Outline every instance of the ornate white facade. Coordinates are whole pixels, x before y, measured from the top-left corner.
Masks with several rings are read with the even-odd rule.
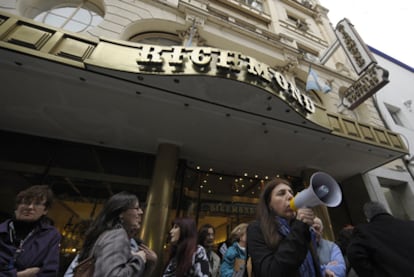
[[[413,100],[414,72],[413,68],[371,47],[371,49],[380,64],[389,69],[391,82],[377,93],[374,98],[376,104],[387,127],[396,132],[400,133],[410,153],[402,158],[368,173],[366,177],[369,191],[371,199],[382,202],[388,205],[389,210],[396,216],[405,219],[414,219],[414,207],[412,199],[414,198],[414,157],[414,117],[412,103]]]

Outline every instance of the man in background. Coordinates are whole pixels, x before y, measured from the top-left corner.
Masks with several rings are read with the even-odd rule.
[[[374,276],[412,276],[414,269],[413,255],[414,251],[414,242],[413,238],[414,230],[414,222],[399,219],[392,216],[381,203],[375,202],[368,202],[362,207],[368,223],[361,224],[355,227],[347,251],[348,258],[352,266],[359,276],[367,277]]]
[[[316,248],[321,267],[322,276],[331,277],[346,277],[346,266],[344,258],[340,249],[338,245],[331,241],[322,238],[323,230],[323,224],[320,218],[315,217],[313,227],[316,237]]]

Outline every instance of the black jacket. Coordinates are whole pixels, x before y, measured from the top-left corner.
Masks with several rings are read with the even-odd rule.
[[[248,226],[247,235],[247,244],[248,254],[251,258],[252,262],[253,272],[255,277],[273,277],[277,276],[290,277],[294,277],[299,276],[299,268],[303,262],[310,248],[310,236],[309,225],[306,224],[300,221],[294,220],[291,226],[291,230],[287,237],[282,238],[277,249],[275,250],[270,249],[266,244],[258,221],[255,221]],[[316,273],[316,276],[320,276],[320,267],[318,262],[313,259]]]
[[[371,219],[370,223],[361,224],[355,228],[349,245],[347,249],[347,255],[352,267],[354,268],[358,275],[363,277],[378,276],[403,277],[408,276],[413,276],[414,272],[414,222],[401,220],[396,218],[389,214],[379,214]]]

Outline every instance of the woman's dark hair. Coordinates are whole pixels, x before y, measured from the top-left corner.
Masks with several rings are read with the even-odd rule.
[[[201,246],[206,247],[205,242],[206,239],[209,233],[208,232],[208,231],[210,228],[214,230],[213,231],[215,234],[215,230],[213,226],[213,225],[207,223],[200,227],[199,231],[198,232],[198,244],[203,245]]]
[[[265,242],[271,249],[276,249],[280,238],[279,231],[279,224],[275,217],[277,214],[270,209],[271,194],[274,188],[281,184],[285,184],[292,188],[291,184],[288,180],[280,178],[274,178],[265,184],[264,188],[260,196],[258,205],[257,210],[257,218],[260,222],[260,226],[264,236]]]
[[[18,193],[16,197],[16,206],[25,202],[27,203],[36,202],[41,202],[45,201],[45,208],[47,209],[51,207],[53,200],[54,196],[52,190],[46,185],[34,185]]]
[[[176,272],[176,276],[184,276],[190,269],[192,265],[192,257],[197,248],[197,232],[196,225],[194,219],[190,218],[183,217],[181,218],[177,218],[173,221],[173,225],[177,225],[180,229],[180,233],[179,240],[171,247],[170,256],[170,260],[175,257],[177,262]]]
[[[82,249],[79,256],[79,261],[86,259],[90,254],[92,248],[96,241],[102,233],[108,230],[116,228],[121,224],[120,218],[120,214],[125,211],[131,208],[134,208],[138,200],[136,195],[123,191],[112,196],[105,204],[103,208],[91,225],[86,233],[86,235]]]

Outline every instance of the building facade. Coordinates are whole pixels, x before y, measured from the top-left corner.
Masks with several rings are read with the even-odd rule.
[[[2,134],[1,179],[5,185],[1,210],[5,217],[12,206],[11,200],[19,188],[34,183],[42,182],[50,184],[57,195],[58,201],[52,216],[64,236],[63,251],[69,253],[78,246],[80,234],[106,198],[119,190],[128,190],[137,194],[146,207],[141,235],[158,253],[162,254],[170,221],[176,216],[194,216],[199,224],[212,223],[217,229],[217,240],[222,242],[236,223],[252,221],[262,185],[274,175],[290,179],[298,191],[309,185],[310,178],[314,172],[323,171],[335,178],[342,188],[343,200],[340,206],[332,209],[320,208],[318,212],[330,223],[331,236],[345,224],[359,222],[361,210],[357,209],[370,198],[366,173],[380,166],[405,156],[408,152],[404,139],[385,125],[375,107],[372,97],[365,93],[373,82],[360,85],[364,79],[351,61],[365,67],[362,71],[373,73],[375,82],[378,70],[367,64],[357,48],[358,37],[349,36],[347,23],[334,29],[328,17],[328,10],[317,1],[299,0],[214,0],[159,0],[153,1],[119,0],[64,1],[10,0],[1,2],[0,11],[1,94],[0,127]],[[329,93],[305,89],[311,69],[332,89]],[[341,34],[346,45],[335,48]]]
[[[414,136],[414,118],[412,105],[414,80],[413,76],[414,70],[413,68],[389,56],[374,48],[370,47],[371,51],[378,61],[378,63],[389,69],[391,82],[377,93],[373,99],[387,127],[395,132],[398,132],[405,141],[409,151],[407,155],[389,164],[369,172],[366,177],[371,199],[385,203],[393,214],[399,218],[412,220],[414,217],[414,207],[412,203],[414,188],[414,164],[413,160],[414,152],[413,146]]]

